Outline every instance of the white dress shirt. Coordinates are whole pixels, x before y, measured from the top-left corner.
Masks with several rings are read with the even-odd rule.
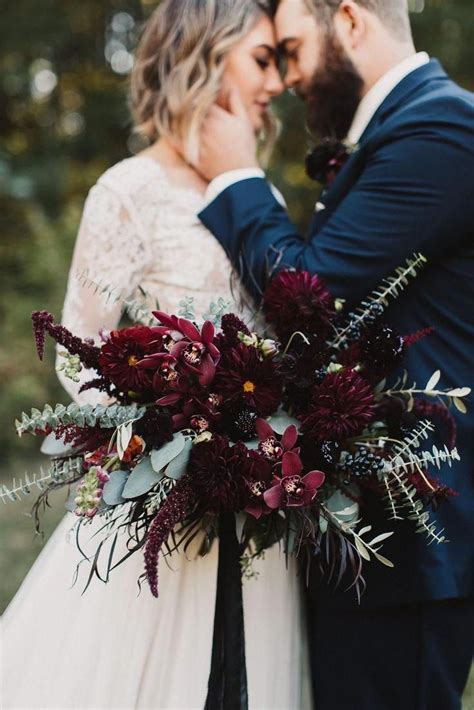
[[[392,91],[407,75],[416,69],[428,63],[430,59],[426,52],[420,52],[410,56],[391,69],[378,80],[361,100],[348,133],[347,139],[349,143],[357,144],[377,110]],[[265,172],[259,168],[245,168],[222,173],[210,182],[205,193],[205,206],[209,204],[222,192],[231,185],[243,180],[256,177],[265,179]],[[271,186],[277,200],[284,205],[284,199],[279,191],[275,187]],[[324,209],[323,203],[318,203],[319,209]]]

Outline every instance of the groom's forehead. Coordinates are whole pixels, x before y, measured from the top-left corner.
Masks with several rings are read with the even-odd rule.
[[[315,17],[305,0],[280,0],[275,15],[275,22],[278,40],[282,43],[292,37],[297,37],[301,35],[307,27],[308,23],[316,23]]]
[[[316,19],[308,4],[305,0],[280,0],[275,16],[275,25],[278,44],[280,52],[284,54],[290,49],[293,44],[305,36],[312,25],[312,29],[316,27]]]

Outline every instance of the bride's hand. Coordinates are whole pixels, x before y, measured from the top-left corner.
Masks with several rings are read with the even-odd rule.
[[[200,157],[199,162],[195,167],[207,180],[211,180],[223,173],[231,170],[258,167],[257,154],[257,140],[247,110],[242,101],[239,92],[234,90],[229,93],[229,110],[225,110],[216,104],[211,107],[202,126],[200,140]]]

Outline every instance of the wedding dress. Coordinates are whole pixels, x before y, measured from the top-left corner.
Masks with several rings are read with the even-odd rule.
[[[144,570],[143,555],[139,552],[112,571],[108,585],[95,578],[83,596],[88,564],[81,565],[76,583],[72,587],[73,575],[80,557],[71,530],[77,520],[72,513],[67,513],[37,558],[2,618],[2,708],[146,709],[204,708],[210,671],[217,575],[218,542],[206,557],[176,554],[160,562],[160,598],[153,598],[145,582],[139,595],[137,580]],[[140,285],[159,301],[160,309],[175,314],[183,297],[193,296],[197,314],[203,314],[218,295],[233,301],[230,264],[224,252],[196,216],[204,200],[198,190],[172,185],[164,169],[152,158],[136,155],[117,164],[101,177],[88,196],[76,244],[63,313],[63,323],[81,337],[97,337],[98,330],[117,327],[124,304],[85,286],[75,275],[86,270],[90,279],[116,288],[124,298],[132,298]],[[243,580],[245,643],[250,710],[311,708],[305,625],[295,560],[286,565],[284,553],[275,545],[253,566],[259,577]],[[79,395],[78,385],[60,375],[64,385],[76,402],[99,402],[103,396],[93,390]],[[87,528],[91,535],[102,524],[97,517]],[[98,546],[95,537],[87,548],[92,551]],[[81,380],[91,379],[85,371]]]

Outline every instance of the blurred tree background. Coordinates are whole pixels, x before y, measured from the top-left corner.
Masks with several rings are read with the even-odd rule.
[[[144,147],[132,134],[127,102],[127,77],[133,65],[133,51],[143,22],[156,5],[156,0],[41,0],[40,4],[31,0],[0,1],[0,276],[2,292],[0,303],[0,482],[22,473],[25,468],[34,471],[39,443],[33,438],[17,439],[14,426],[15,417],[35,406],[67,400],[56,379],[53,363],[53,344],[49,342],[44,364],[37,361],[29,316],[34,309],[48,309],[60,318],[65,285],[81,210],[87,191],[107,167]],[[474,89],[474,12],[471,0],[410,0],[417,49],[424,49],[441,60],[446,70],[463,86]],[[312,212],[315,186],[306,179],[302,165],[306,149],[302,104],[288,94],[278,100],[277,110],[285,126],[270,168],[271,179],[283,190],[291,207],[292,216],[302,228]],[[31,504],[7,504],[0,512],[4,539],[1,578],[8,579],[0,593],[0,611],[4,608],[40,549],[38,540],[24,550],[33,539],[33,522],[19,515],[29,509]],[[50,533],[63,513],[59,507],[47,521],[46,534]]]

